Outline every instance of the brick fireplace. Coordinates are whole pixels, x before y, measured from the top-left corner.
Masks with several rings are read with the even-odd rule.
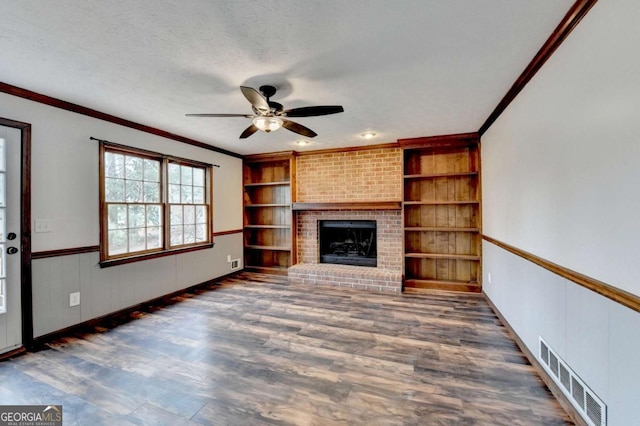
[[[297,201],[294,205],[296,225],[296,236],[297,264],[289,268],[289,281],[306,284],[343,286],[373,291],[390,292],[400,292],[402,279],[402,221],[400,203],[402,191],[401,152],[400,148],[377,148],[371,149],[302,155],[298,156],[296,168]],[[328,220],[353,221],[375,221],[377,226],[376,240],[377,262],[376,267],[326,264],[320,262],[318,238],[319,222]]]

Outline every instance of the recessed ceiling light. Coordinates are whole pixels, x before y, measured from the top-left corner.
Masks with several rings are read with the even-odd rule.
[[[296,144],[300,146],[304,146],[309,144],[309,142],[305,140],[300,140],[296,141]]]
[[[371,139],[376,136],[376,133],[372,132],[364,132],[366,133],[362,133],[361,136],[362,137],[366,139]]]

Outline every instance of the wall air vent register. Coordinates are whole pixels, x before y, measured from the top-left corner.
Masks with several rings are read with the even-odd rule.
[[[539,358],[543,366],[587,423],[592,426],[606,426],[607,422],[606,410],[606,406],[603,401],[599,398],[556,353],[540,335],[539,340]]]
[[[233,271],[241,269],[240,263],[240,259],[232,259],[230,263],[230,267],[231,271]]]

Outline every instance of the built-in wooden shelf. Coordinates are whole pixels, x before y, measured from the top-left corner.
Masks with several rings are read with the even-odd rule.
[[[456,172],[438,173],[420,174],[404,175],[404,179],[421,179],[445,177],[456,177],[473,176],[477,176],[479,172],[468,171],[470,172]]]
[[[247,183],[243,186],[250,188],[251,187],[255,187],[276,186],[286,186],[290,185],[290,182],[286,181],[279,181],[277,182],[269,182],[251,183]]]
[[[410,253],[405,253],[405,257],[411,258],[434,259],[441,259],[464,260],[471,260],[475,261],[480,260],[480,256],[476,255],[460,254],[438,253],[426,253],[408,252]]]
[[[452,227],[404,227],[405,231],[416,232],[428,231],[445,232],[471,232],[475,233],[480,232],[480,229],[475,227],[458,227],[460,228]]]
[[[292,206],[293,211],[312,211],[335,210],[402,210],[402,205],[401,201],[373,201],[371,202],[339,202],[317,203],[293,203]]]
[[[457,200],[453,201],[405,201],[403,205],[456,205],[473,204],[477,204],[481,203],[477,200]]]
[[[243,231],[244,245],[244,261],[245,269],[262,273],[286,275],[288,267],[295,263],[295,234],[292,229],[293,217],[290,204],[295,200],[295,157],[292,153],[262,154],[243,157],[244,205]]]
[[[286,246],[271,246],[251,245],[245,245],[246,250],[247,249],[256,250],[260,250],[281,251],[290,251],[292,247]]]
[[[414,279],[410,278],[404,280],[404,293],[419,293],[428,290],[462,291],[467,292],[481,292],[481,287],[479,283],[475,281],[466,282],[462,281],[439,280],[433,279]]]
[[[289,207],[292,205],[288,203],[270,203],[268,204],[245,204],[245,208],[255,208],[274,207]]]
[[[292,225],[288,225],[284,224],[286,225],[245,225],[244,228],[251,229],[289,229]]]
[[[403,194],[404,284],[405,290],[417,292],[432,289],[453,291],[476,292],[481,290],[481,224],[480,157],[477,133],[455,135],[409,140],[400,143],[403,149]]]

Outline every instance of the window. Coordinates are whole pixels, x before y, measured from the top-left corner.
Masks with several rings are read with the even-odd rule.
[[[173,247],[188,244],[207,242],[207,206],[206,202],[205,169],[169,161],[169,176],[170,232],[169,246]]]
[[[148,257],[174,253],[181,250],[211,247],[211,175],[209,165],[190,160],[171,158],[155,153],[103,143],[101,144],[101,265],[119,264]]]

